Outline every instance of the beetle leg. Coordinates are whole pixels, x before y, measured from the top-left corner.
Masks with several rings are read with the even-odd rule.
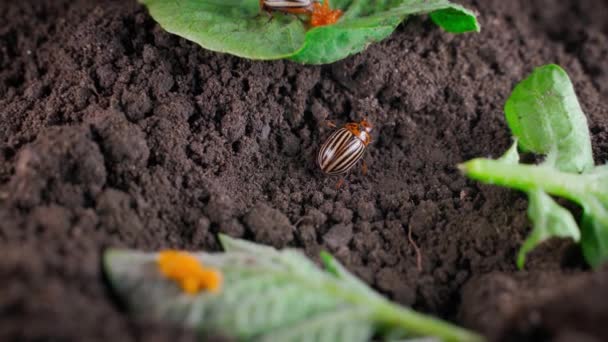
[[[368,167],[365,161],[366,160],[362,160],[362,173],[364,176],[367,175],[368,169]]]
[[[336,189],[340,189],[342,185],[343,185],[345,181],[344,178],[340,178],[336,186]]]
[[[325,125],[326,125],[331,128],[335,128],[338,126],[335,123],[329,120],[326,120],[324,121]]]
[[[268,18],[268,21],[265,23],[267,24],[274,20],[274,16],[272,12],[273,11],[268,10],[264,10],[264,11],[266,14]]]
[[[274,17],[271,10],[265,6],[264,1],[265,0],[259,0],[259,4],[260,10],[266,14],[269,18],[268,23],[274,19]]]
[[[284,9],[285,12],[288,13],[295,15],[302,14],[311,14],[311,10],[310,10],[306,8],[293,8],[291,9],[287,8],[289,9]]]

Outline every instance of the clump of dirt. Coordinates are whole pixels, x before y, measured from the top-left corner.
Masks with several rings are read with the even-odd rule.
[[[550,294],[539,298],[531,298],[527,301],[522,303],[497,334],[504,341],[536,341],[543,340],[566,341],[604,341],[608,335],[608,329],[603,322],[608,312],[608,303],[605,299],[605,291],[608,284],[608,268],[604,268],[595,274],[589,274],[583,277],[567,278],[559,276],[553,278],[563,278],[564,283],[556,287],[554,282],[541,285]],[[532,287],[522,289],[524,293],[539,293],[537,284],[525,284]]]
[[[557,336],[557,319],[572,312],[608,314],[596,300],[602,293],[591,290],[580,295],[588,299],[565,303],[572,311],[533,295],[545,288],[552,293],[555,281],[538,282],[538,288],[519,283],[541,278],[595,283],[583,266],[578,249],[567,241],[552,241],[530,255],[526,272],[515,271],[514,256],[529,230],[525,197],[515,192],[468,181],[457,172],[455,164],[476,156],[499,156],[511,143],[501,109],[513,86],[536,66],[552,62],[561,64],[570,74],[590,123],[596,160],[608,160],[608,107],[601,101],[608,88],[606,74],[607,4],[591,1],[462,1],[480,13],[482,33],[453,36],[440,31],[426,18],[411,18],[387,40],[341,62],[325,66],[304,66],[285,61],[255,62],[206,51],[187,41],[164,32],[135,1],[25,0],[0,2],[0,191],[0,280],[8,291],[0,300],[0,340],[39,339],[191,340],[195,335],[156,323],[132,321],[107,290],[100,264],[101,251],[110,246],[156,250],[161,248],[218,249],[217,232],[278,246],[297,246],[314,258],[322,248],[334,253],[350,270],[399,303],[471,326],[491,336],[499,336],[505,325],[517,336]],[[330,131],[322,123],[327,119],[342,123],[366,117],[375,125],[374,141],[367,152],[368,176],[354,170],[341,190],[334,189],[338,179],[322,176],[315,164],[316,150]],[[534,311],[551,318],[539,329],[511,318]],[[406,236],[409,229],[422,254],[422,272],[417,271],[416,252]],[[570,323],[571,331],[587,330],[586,320]],[[483,316],[486,306],[495,307],[496,317]]]

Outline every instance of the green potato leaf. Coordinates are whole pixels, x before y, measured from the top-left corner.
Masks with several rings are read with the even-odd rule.
[[[506,118],[513,135],[519,139],[519,145],[522,149],[539,154],[548,155],[548,159],[560,170],[574,172],[582,172],[594,166],[589,131],[586,118],[582,111],[569,77],[563,69],[556,65],[547,65],[537,69],[527,78],[516,86],[506,104],[505,109]]]
[[[301,50],[295,53],[290,59],[297,62],[309,64],[324,64],[331,63],[348,56],[363,51],[370,43],[381,41],[390,35],[402,20],[400,17],[374,18],[366,17],[368,18],[358,18],[346,21],[340,22],[334,25],[315,28],[308,31],[306,35],[305,43]]]
[[[584,174],[575,174],[561,171],[551,166],[541,165],[508,164],[495,160],[480,158],[472,160],[460,165],[460,169],[469,177],[483,182],[513,188],[526,192],[530,197],[530,203],[529,214],[536,225],[529,240],[524,248],[523,255],[541,241],[550,237],[571,237],[576,241],[580,240],[584,256],[589,264],[593,267],[598,267],[608,260],[608,166],[599,166]],[[579,204],[584,210],[580,233],[575,232],[572,215],[552,200],[547,194],[565,198]],[[547,193],[540,196],[539,191]]]
[[[200,0],[140,0],[148,9],[151,15],[165,30],[197,43],[209,50],[233,54],[237,56],[255,59],[276,59],[289,57],[304,44],[306,30],[298,18],[278,14],[271,20],[260,12],[258,1],[233,1],[233,5],[225,5],[214,1]]]
[[[528,216],[533,223],[533,229],[518,252],[517,265],[521,270],[524,266],[526,254],[543,242],[553,237],[570,238],[577,242],[580,240],[580,232],[575,220],[570,212],[558,204],[548,195],[544,191],[537,189],[533,189],[527,191],[529,201]]]
[[[529,199],[528,215],[533,223],[533,229],[519,251],[517,261],[518,267],[523,268],[526,254],[544,241],[553,237],[570,238],[580,243],[586,260],[592,267],[598,267],[608,260],[608,166],[594,166],[587,122],[581,109],[568,76],[558,65],[548,65],[537,69],[526,79],[516,86],[505,107],[507,121],[517,141],[504,156],[497,160],[480,158],[472,160],[458,166],[468,177],[483,182],[513,188],[526,192]],[[550,195],[562,197],[579,204],[584,210],[579,229],[572,214],[553,200]],[[520,165],[516,146],[528,151],[547,156],[541,165]]]
[[[383,298],[354,276],[327,253],[322,254],[322,259],[328,270],[324,271],[299,252],[291,249],[279,250],[270,247],[222,236],[220,240],[225,248],[225,253],[192,253],[200,262],[221,271],[224,281],[220,292],[203,292],[193,295],[184,293],[174,282],[163,277],[159,271],[157,261],[158,254],[124,250],[109,250],[104,253],[104,268],[114,290],[135,316],[180,324],[204,333],[215,333],[245,341],[343,341],[347,342],[368,341],[373,335],[400,329],[407,332],[409,336],[436,336],[446,341],[482,341],[478,335],[450,324],[396,305]]]
[[[596,268],[600,266],[608,260],[608,164],[596,167],[587,174],[588,180],[587,188],[584,192],[586,197],[583,201],[579,202],[583,208],[583,214],[581,222],[581,230],[582,234],[581,243],[584,256],[591,266]]]
[[[433,22],[448,32],[455,33],[464,33],[472,31],[479,32],[480,28],[475,16],[475,14],[461,6],[455,5],[453,7],[437,10],[431,13],[430,16]]]
[[[585,211],[581,223],[582,238],[581,241],[583,253],[586,259],[592,267],[597,268],[599,267],[608,260],[608,230],[606,224],[606,218],[608,215],[604,212],[602,218],[598,218],[598,212],[593,212]]]
[[[570,238],[578,242],[580,239],[580,233],[577,225],[571,213],[559,205],[548,195],[543,191],[536,188],[532,188],[526,191],[529,200],[528,215],[533,224],[533,228],[529,235],[518,252],[517,261],[518,268],[523,269],[527,253],[543,242],[553,237]],[[519,163],[520,157],[517,150],[518,146],[518,142],[516,138],[515,141],[505,154],[496,161],[508,164],[515,164]]]
[[[312,64],[331,63],[363,50],[368,46],[389,36],[399,24],[409,15],[429,14],[433,21],[448,32],[459,33],[479,31],[479,26],[474,13],[447,0],[331,0],[331,7],[343,10],[344,14],[337,24],[313,28],[308,27],[306,16],[286,15],[274,11],[272,18],[259,9],[259,0],[138,0],[147,7],[151,15],[164,29],[194,42],[207,49],[251,59],[268,60],[287,58],[301,63]]]
[[[518,152],[518,144],[517,137],[514,142],[511,146],[498,160],[504,163],[509,164],[515,164],[519,163],[520,157],[519,153]]]

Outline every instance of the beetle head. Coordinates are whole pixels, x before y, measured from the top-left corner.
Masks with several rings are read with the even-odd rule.
[[[363,119],[363,120],[359,122],[359,124],[365,132],[370,133],[372,131],[373,127],[366,119]]]

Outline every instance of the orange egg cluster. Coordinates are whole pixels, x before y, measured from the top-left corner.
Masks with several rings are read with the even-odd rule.
[[[191,294],[196,294],[202,291],[219,292],[222,282],[222,275],[218,270],[204,266],[193,256],[186,252],[171,250],[160,251],[157,262],[159,269],[164,276],[178,283],[184,292]]]
[[[329,6],[328,0],[324,0],[322,4],[317,2],[313,2],[313,8],[310,19],[310,26],[315,27],[329,25],[336,23],[342,15],[343,13],[340,9],[332,10]]]

